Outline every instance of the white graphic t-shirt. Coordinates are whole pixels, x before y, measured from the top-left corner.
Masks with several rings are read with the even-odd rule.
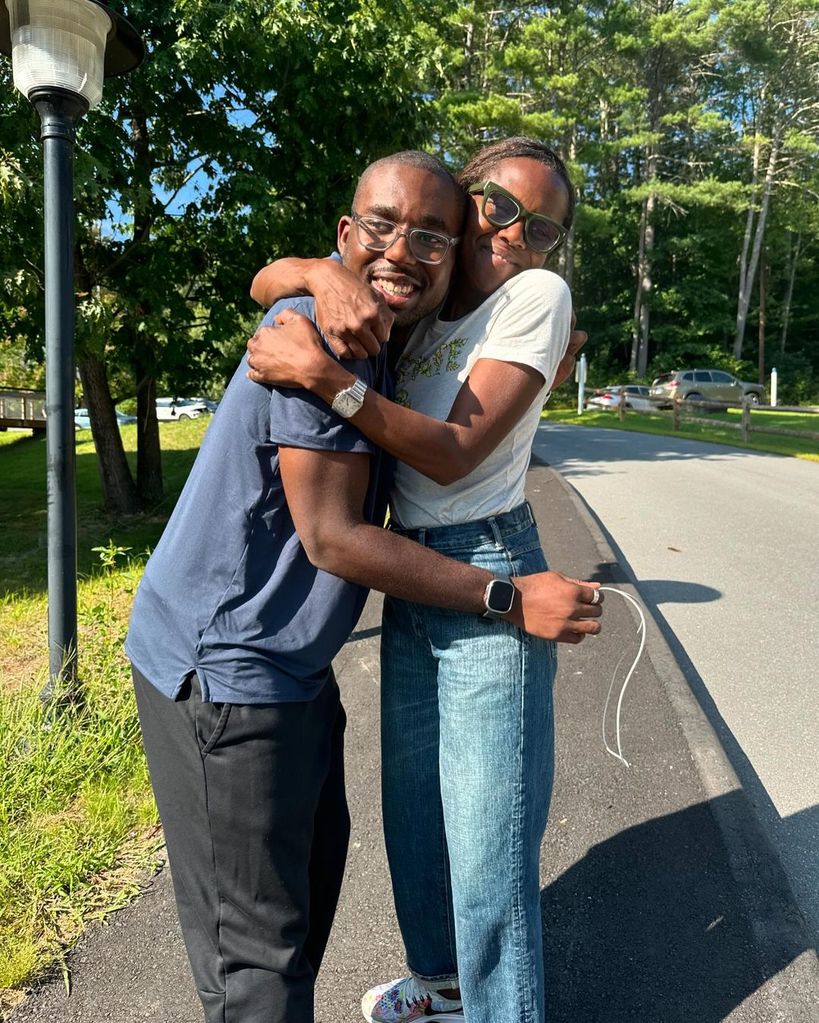
[[[570,291],[562,279],[548,270],[532,269],[520,273],[492,294],[482,305],[458,321],[443,321],[434,317],[417,324],[400,361],[396,382],[396,401],[436,419],[447,420],[458,392],[478,360],[483,358],[523,364],[535,368],[543,377],[542,389],[514,427],[489,456],[466,477],[449,486],[440,486],[399,461],[391,501],[393,514],[402,526],[409,528],[473,521],[508,511],[524,500],[524,486],[532,445],[544,399],[570,338],[572,305]]]

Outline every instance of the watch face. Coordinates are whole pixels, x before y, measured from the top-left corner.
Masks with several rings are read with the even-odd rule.
[[[367,388],[363,381],[357,378],[354,384],[350,387],[338,392],[330,406],[336,413],[345,418],[349,418],[361,409]]]
[[[511,582],[504,580],[496,579],[490,583],[487,591],[485,603],[488,610],[497,614],[505,614],[509,612],[513,606],[515,589]]]
[[[333,404],[337,412],[344,417],[350,417],[360,409],[362,402],[351,394],[343,392],[337,396]]]

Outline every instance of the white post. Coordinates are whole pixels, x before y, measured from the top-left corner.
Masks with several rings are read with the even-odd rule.
[[[578,383],[578,391],[577,414],[582,416],[584,405],[584,397],[587,366],[586,353],[582,353],[576,365],[576,380]]]
[[[770,403],[773,407],[777,405],[778,375],[777,371],[774,366],[771,371],[770,394]]]

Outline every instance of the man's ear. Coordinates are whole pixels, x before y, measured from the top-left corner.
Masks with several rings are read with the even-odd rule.
[[[349,233],[353,222],[350,216],[346,215],[339,220],[337,236],[337,249],[342,256],[344,255],[347,245]]]

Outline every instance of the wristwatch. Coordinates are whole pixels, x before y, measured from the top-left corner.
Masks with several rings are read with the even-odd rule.
[[[484,592],[484,610],[482,617],[495,620],[504,619],[513,608],[516,589],[509,577],[502,576],[491,579]]]
[[[336,394],[331,404],[332,410],[342,417],[347,418],[351,417],[361,409],[367,390],[367,386],[361,378],[357,377],[351,386],[340,391]]]

